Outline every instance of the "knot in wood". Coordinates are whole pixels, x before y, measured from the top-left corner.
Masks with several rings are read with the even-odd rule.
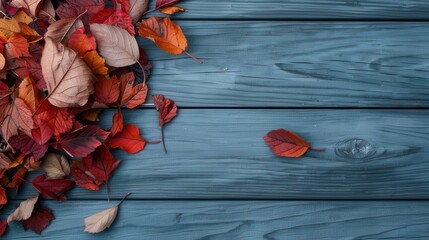
[[[337,156],[339,156],[345,158],[358,159],[362,159],[367,158],[373,156],[376,152],[376,148],[374,145],[367,141],[362,139],[346,139],[348,140],[341,141],[336,144],[335,152]]]

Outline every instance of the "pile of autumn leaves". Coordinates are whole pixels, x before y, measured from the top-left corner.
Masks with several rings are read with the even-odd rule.
[[[107,3],[103,0],[67,0],[63,1],[37,0],[13,0],[1,2],[0,9],[4,15],[0,22],[0,112],[1,134],[4,148],[0,154],[0,204],[3,208],[7,203],[6,188],[18,189],[24,181],[30,184],[44,196],[60,201],[66,200],[66,193],[76,185],[91,190],[98,190],[102,184],[106,184],[120,162],[109,151],[113,148],[120,148],[132,154],[143,150],[148,142],[140,136],[139,129],[131,124],[124,124],[121,108],[134,108],[146,102],[148,90],[146,83],[151,66],[143,50],[138,46],[135,36],[137,28],[139,35],[153,41],[159,48],[172,54],[184,53],[196,60],[193,56],[186,52],[187,42],[180,27],[167,18],[153,17],[140,20],[146,13],[157,10],[169,15],[184,9],[173,5],[179,0],[157,0],[155,8],[147,11],[148,0],[117,0]],[[20,221],[25,228],[40,233],[54,218],[51,210],[38,204],[38,195],[25,201],[5,220],[0,220],[0,237],[4,232],[11,221]],[[114,220],[118,209],[118,205],[85,219],[85,231],[93,233],[99,232],[110,226]],[[173,101],[160,95],[152,95],[153,101],[159,116],[160,127],[169,122],[176,116],[177,108]],[[96,125],[101,108],[117,108],[111,129],[107,131]],[[46,172],[30,180],[26,180],[26,172],[42,169]]]

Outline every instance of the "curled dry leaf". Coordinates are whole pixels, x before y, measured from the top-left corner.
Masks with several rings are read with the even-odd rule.
[[[44,157],[42,166],[44,169],[48,177],[51,178],[57,179],[58,178],[62,178],[70,174],[70,165],[68,160],[65,156],[54,153],[49,153]]]
[[[21,221],[26,220],[31,217],[34,207],[39,198],[39,194],[37,194],[37,195],[25,201],[21,202],[17,209],[11,214],[8,216],[7,221],[8,223],[12,221]]]
[[[310,144],[291,131],[283,129],[271,130],[273,131],[268,132],[264,139],[266,143],[274,153],[275,155],[283,157],[298,158],[300,157],[309,149],[316,151],[325,151],[322,149],[314,149],[310,148]]]
[[[139,50],[138,45],[136,39],[132,36],[125,30],[121,28],[109,25],[103,24],[91,24],[90,29],[93,35],[95,36],[98,49],[100,53],[103,57],[108,65],[115,67],[122,67],[131,65],[138,62],[139,58]]]
[[[87,102],[89,97],[93,92],[93,75],[91,70],[82,59],[78,57],[77,53],[60,43],[56,42],[50,38],[45,38],[45,46],[41,60],[42,72],[47,85],[49,95],[46,97],[52,105],[59,107],[76,107],[85,105]]]
[[[121,201],[115,206],[93,215],[88,217],[84,220],[85,227],[84,231],[90,233],[99,233],[110,227],[114,221],[115,221],[120,204],[124,201],[124,199],[130,195],[132,193],[127,193]]]
[[[152,95],[152,99],[154,103],[156,109],[158,113],[159,125],[161,128],[161,135],[163,144],[164,152],[166,153],[167,151],[165,146],[164,135],[164,130],[163,126],[167,123],[171,122],[172,120],[177,114],[178,109],[176,104],[170,99],[166,98],[162,95]]]

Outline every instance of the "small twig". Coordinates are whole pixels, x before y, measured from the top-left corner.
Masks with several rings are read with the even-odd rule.
[[[189,52],[185,51],[184,52],[185,54],[190,57],[195,61],[200,64],[203,64],[203,61],[190,54]]]
[[[122,204],[125,199],[132,194],[131,192],[127,192],[126,194],[117,205],[118,205],[118,206]]]
[[[325,152],[325,149],[323,148],[319,149],[310,147],[309,150],[316,152]]]
[[[167,154],[166,146],[165,145],[164,134],[164,130],[163,126],[159,127],[161,128],[161,135],[163,147],[165,154]]]

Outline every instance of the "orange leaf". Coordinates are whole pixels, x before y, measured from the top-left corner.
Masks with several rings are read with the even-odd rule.
[[[182,53],[186,50],[187,46],[187,40],[182,31],[179,25],[173,23],[170,18],[150,17],[152,18],[142,20],[141,25],[139,29],[139,34],[143,37],[145,37],[155,42],[155,44],[163,50],[172,54],[177,55]]]
[[[161,12],[168,15],[171,15],[178,12],[185,12],[186,10],[186,9],[176,6],[169,6],[171,7],[167,7],[160,9]]]
[[[4,55],[0,53],[0,70],[1,70],[5,67],[6,61],[4,56],[2,56]]]
[[[36,110],[36,108],[39,102],[39,92],[34,82],[30,77],[26,77],[21,83],[19,87],[19,91],[18,96],[20,98],[25,102],[32,112],[33,114]]]
[[[26,38],[29,43],[33,43],[37,42],[42,39],[43,39],[43,36],[42,36],[35,31],[35,30],[24,23],[21,23],[20,21],[19,25],[21,28],[21,35],[25,38]]]
[[[23,11],[22,9],[18,11],[13,17],[15,19],[19,22],[22,23],[26,24],[30,24],[33,20],[30,16],[25,13],[25,11]]]
[[[7,203],[7,198],[6,193],[4,188],[0,186],[0,205],[3,205]]]
[[[120,90],[121,93],[120,104],[126,107],[131,109],[136,107],[144,103],[146,99],[148,90],[147,85],[143,85],[143,83],[138,84],[134,87],[135,77],[133,73],[128,73],[123,75],[120,78],[121,85]]]
[[[122,111],[123,110],[119,109],[118,110],[114,115],[112,121],[112,126],[110,131],[112,136],[116,136],[115,135],[123,130],[123,118]]]
[[[8,41],[5,48],[7,56],[11,58],[18,58],[23,56],[27,56],[27,57],[31,56],[29,53],[29,44],[25,38],[19,34],[13,34],[8,40]]]
[[[131,124],[128,124],[124,126],[122,131],[118,133],[114,136],[106,140],[106,145],[110,148],[116,148],[120,147],[128,153],[133,154],[143,150],[146,144],[146,140],[141,137],[139,131],[139,129],[135,126]]]
[[[264,140],[274,153],[275,155],[283,157],[299,158],[310,148],[310,144],[291,131],[288,131],[284,129],[276,129],[278,130],[273,130],[269,132],[265,137],[264,135]],[[313,149],[311,150],[322,151],[324,150],[320,150]]]
[[[96,48],[96,42],[94,36],[85,34],[85,27],[81,27],[76,30],[76,31],[72,33],[68,41],[68,47],[74,50],[80,54],[82,57],[88,51],[95,50]]]
[[[113,103],[117,101],[120,93],[119,90],[120,83],[116,76],[112,76],[111,78],[105,78],[104,76],[100,76],[94,87],[95,89],[95,98],[98,102],[102,103],[107,104]]]
[[[94,73],[94,74],[101,75],[105,75],[108,73],[108,69],[105,65],[105,60],[99,55],[97,51],[93,50],[86,53],[83,58],[84,60]]]

